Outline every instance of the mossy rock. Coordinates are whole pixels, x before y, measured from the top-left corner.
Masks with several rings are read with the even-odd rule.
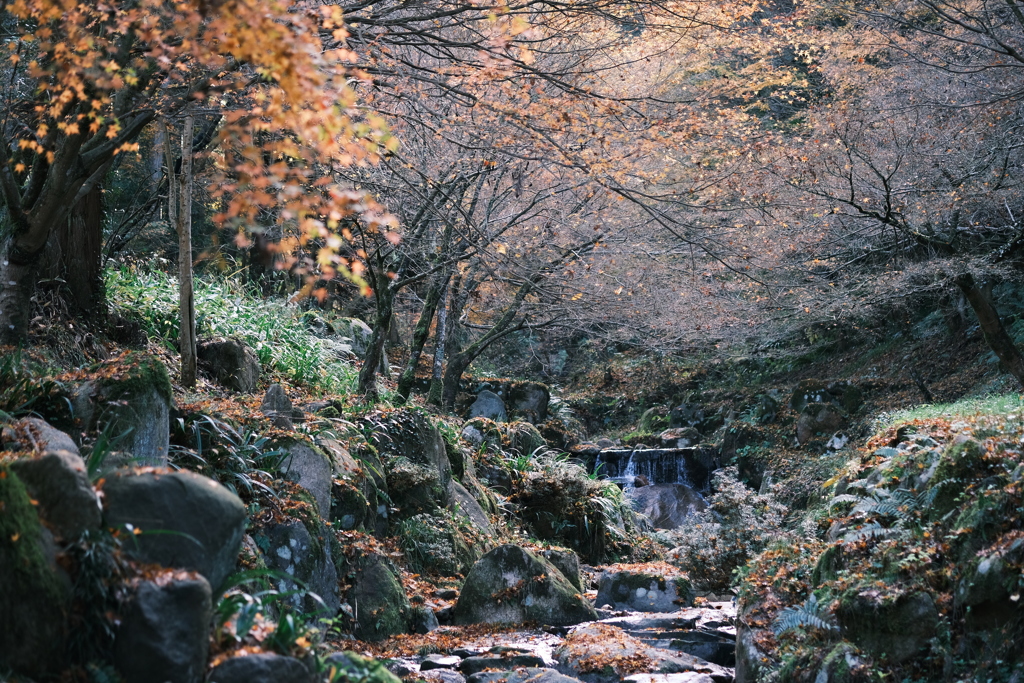
[[[337,528],[344,530],[363,528],[374,512],[360,488],[350,482],[340,479],[335,479],[332,483],[330,517],[332,524]]]
[[[521,455],[532,455],[537,451],[547,447],[547,443],[537,428],[533,425],[527,422],[516,422],[507,425],[506,428],[507,437],[510,448],[515,452]]]
[[[67,613],[69,607],[70,591],[56,564],[52,541],[42,526],[25,486],[6,464],[0,464],[0,587],[0,666],[33,677],[55,674],[64,665]]]
[[[165,367],[159,359],[144,353],[127,352],[119,356],[86,369],[86,380],[72,386],[67,395],[75,420],[74,425],[59,424],[55,425],[73,434],[83,432],[97,433],[106,430],[112,436],[125,435],[117,445],[118,449],[128,453],[140,464],[155,466],[167,465],[170,425],[170,409],[173,399],[170,379]]]
[[[498,423],[485,417],[475,417],[466,421],[461,430],[461,438],[475,448],[485,446],[495,449],[500,449],[504,441],[504,435]]]
[[[569,625],[598,619],[596,612],[590,604],[555,567],[542,558],[518,546],[503,545],[487,553],[475,564],[467,577],[453,612],[453,620],[459,624],[484,623],[520,623],[533,621],[551,625]]]
[[[351,625],[353,634],[360,640],[379,641],[408,630],[411,617],[411,608],[404,590],[385,556],[349,546],[341,570],[342,579],[349,587],[344,596],[346,603],[354,607],[352,612],[354,619]]]
[[[944,450],[934,473],[929,482],[930,487],[939,487],[932,504],[929,516],[933,519],[940,519],[956,507],[957,501],[965,489],[968,481],[972,481],[978,478],[983,469],[985,451],[979,441],[958,435]]]
[[[350,651],[346,651],[328,656],[324,663],[328,672],[334,672],[329,680],[336,680],[345,683],[401,683],[401,680],[387,669],[382,661],[365,657]]]
[[[398,519],[406,519],[415,515],[447,507],[450,500],[450,494],[443,485],[435,469],[415,463],[402,456],[389,461],[387,472],[387,483],[390,496],[396,507]]]
[[[437,514],[420,514],[401,522],[395,534],[411,568],[418,573],[429,573],[447,576],[465,575],[480,556],[468,542],[451,518],[443,513]]]
[[[892,664],[898,664],[915,658],[926,648],[939,629],[940,616],[934,600],[929,593],[922,591],[885,599],[877,597],[877,590],[853,588],[846,592],[840,600],[836,613],[843,635],[860,649],[876,659],[884,658]]]
[[[636,432],[640,433],[649,434],[660,432],[667,429],[669,422],[667,414],[668,410],[663,406],[657,406],[648,409],[642,414],[637,424]]]

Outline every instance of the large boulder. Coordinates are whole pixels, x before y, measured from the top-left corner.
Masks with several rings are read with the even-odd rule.
[[[889,662],[896,664],[912,660],[926,647],[938,631],[940,617],[933,598],[928,592],[918,592],[900,596],[895,599],[883,599],[874,588],[861,591],[852,591],[841,599],[836,613],[843,635],[864,652],[875,658],[886,657]]]
[[[87,371],[92,378],[75,386],[68,397],[77,426],[83,431],[105,431],[112,437],[116,437],[118,450],[128,453],[138,464],[150,466],[163,466],[167,465],[170,427],[170,409],[173,397],[170,380],[165,367],[159,359],[142,353],[128,352],[118,357],[98,364]]]
[[[601,606],[611,604],[615,609],[645,612],[673,612],[683,607],[691,605],[694,596],[690,581],[686,575],[669,565],[651,565],[645,570],[606,570],[600,577],[596,605]]]
[[[547,447],[547,443],[537,428],[532,424],[528,422],[515,422],[508,425],[507,429],[508,441],[512,450],[522,455],[528,456],[533,454],[539,449],[543,449]]]
[[[264,550],[264,559],[268,567],[280,572],[274,579],[280,592],[294,592],[289,600],[297,608],[310,612],[322,612],[329,618],[336,614],[340,606],[337,571],[330,550],[329,531],[320,520],[285,518],[264,523],[254,535],[257,545]]]
[[[367,641],[378,641],[408,630],[411,617],[411,608],[404,590],[384,555],[373,552],[357,550],[346,558],[342,573],[350,588],[344,597],[354,621],[351,627],[356,638]]]
[[[0,670],[9,670],[36,678],[56,674],[64,666],[67,613],[70,607],[70,587],[57,565],[55,549],[51,536],[39,520],[26,487],[8,465],[0,464]]]
[[[341,318],[331,322],[338,335],[349,340],[352,352],[360,358],[364,357],[369,346],[370,340],[372,336],[372,329],[363,321],[356,318]]]
[[[615,626],[601,623],[580,625],[571,631],[563,643],[555,652],[558,663],[558,671],[594,683],[617,683],[633,673],[654,673],[667,674],[693,672],[707,674],[717,681],[732,681],[732,675],[730,670],[685,653],[671,651],[649,646]]]
[[[257,653],[231,658],[213,668],[207,678],[207,683],[312,683],[313,677],[304,664],[296,658],[270,653]]]
[[[212,614],[211,586],[203,577],[193,572],[168,570],[152,578],[135,580],[128,602],[123,609],[115,640],[114,664],[126,683],[197,683],[203,680],[209,641],[208,630]]]
[[[707,503],[702,495],[689,486],[682,484],[657,484],[631,489],[628,494],[628,499],[635,510],[647,516],[656,529],[674,529],[684,524],[688,518],[707,508]]]
[[[452,615],[455,623],[520,623],[531,621],[552,625],[569,625],[597,619],[597,612],[569,581],[552,564],[519,546],[502,545],[486,554],[475,564],[467,577]]]
[[[958,583],[955,595],[957,605],[966,612],[966,620],[969,628],[981,630],[985,629],[1000,628],[1019,616],[1024,609],[1019,600],[1012,599],[1011,593],[1017,589],[1019,569],[1024,558],[1024,538],[1017,538],[1007,545],[981,552],[974,558]]]
[[[15,441],[19,450],[31,450],[32,456],[11,462],[11,469],[24,484],[31,498],[38,503],[38,512],[54,532],[66,539],[74,539],[85,531],[99,529],[101,521],[101,509],[98,497],[89,480],[86,465],[74,443],[68,435],[35,418],[24,418],[5,430],[5,441]]]
[[[329,457],[312,443],[296,438],[286,438],[273,441],[273,447],[284,452],[281,462],[280,469],[285,478],[297,484],[308,491],[316,503],[319,514],[325,518],[329,517],[331,509],[331,497],[334,468]]]
[[[452,468],[441,432],[424,411],[412,409],[395,410],[373,424],[375,430],[374,439],[378,446],[387,476],[387,487],[391,501],[398,507],[398,515],[403,518],[447,507],[452,499]]]
[[[225,388],[242,393],[253,393],[256,389],[260,374],[260,365],[258,357],[244,342],[235,338],[213,338],[199,341],[197,345],[197,358],[203,369],[207,371]]]
[[[540,551],[540,555],[558,569],[567,580],[578,590],[582,592],[584,589],[581,576],[581,569],[578,555],[574,551],[563,548],[548,548]]]
[[[508,420],[505,403],[497,394],[488,390],[483,390],[477,396],[475,400],[469,409],[468,418],[471,419],[478,417],[482,417],[497,422],[504,422]]]
[[[838,407],[828,403],[822,404],[813,403],[805,407],[798,420],[796,428],[796,435],[798,443],[805,444],[817,437],[826,438],[845,426],[847,421],[845,417]]]
[[[548,417],[548,410],[550,399],[550,391],[546,385],[536,382],[515,382],[510,385],[507,394],[509,405],[514,416],[520,419],[525,420],[535,425],[544,423]]]
[[[452,481],[452,498],[449,508],[452,512],[468,521],[482,533],[488,536],[494,535],[494,529],[486,513],[471,493],[458,481]]]
[[[129,553],[141,560],[166,566],[197,571],[213,586],[219,587],[233,570],[247,522],[245,506],[236,495],[214,480],[185,470],[176,472],[170,471],[120,472],[108,478],[103,487],[105,522],[108,527],[120,527],[128,525],[139,532],[126,547]]]

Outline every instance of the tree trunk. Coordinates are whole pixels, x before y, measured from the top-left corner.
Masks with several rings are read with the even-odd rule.
[[[444,302],[440,307],[437,313],[438,319],[435,335],[435,347],[433,359],[431,378],[427,399],[429,403],[440,406],[442,402],[443,363],[445,355],[448,332],[448,302]],[[448,285],[446,284],[442,298],[446,297],[449,289]]]
[[[970,273],[956,277],[955,282],[967,299],[978,318],[986,342],[1005,367],[1018,381],[1024,388],[1024,360],[1011,337],[1007,332],[989,296],[978,285]]]
[[[87,316],[93,319],[101,312],[103,302],[102,263],[103,225],[103,196],[101,184],[97,184],[76,203],[66,220],[61,222],[51,234],[40,265],[42,278],[58,279],[64,282],[60,295],[72,315],[82,318]]]
[[[188,389],[195,388],[197,355],[193,273],[192,265],[191,218],[193,179],[192,149],[193,139],[194,118],[190,113],[185,119],[182,140],[182,179],[180,190],[177,229],[179,240],[179,295],[180,323],[181,381],[183,386]]]
[[[358,381],[358,391],[369,401],[376,400],[378,395],[376,381],[376,375],[384,355],[384,346],[388,336],[389,328],[393,313],[395,292],[391,287],[387,276],[383,273],[375,279],[376,314],[371,337],[365,356],[363,366],[360,371]]]
[[[40,253],[26,254],[17,248],[16,240],[12,237],[7,237],[2,243],[0,250],[0,345],[20,345],[26,339],[31,311],[31,300],[37,280],[40,257]]]
[[[429,335],[431,324],[443,295],[447,290],[447,280],[439,278],[432,282],[427,292],[421,312],[410,341],[410,354],[408,362],[399,380],[397,391],[403,401],[408,399],[415,379],[415,374],[423,348]]]

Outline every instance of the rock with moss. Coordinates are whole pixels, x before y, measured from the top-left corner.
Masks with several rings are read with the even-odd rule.
[[[875,658],[885,657],[893,665],[911,660],[927,647],[938,631],[940,617],[934,600],[929,593],[922,591],[901,595],[895,598],[879,597],[878,590],[869,589],[859,590],[855,588],[848,591],[840,601],[836,613],[843,635],[863,651]]]
[[[334,671],[330,680],[340,680],[349,683],[401,683],[401,679],[388,671],[383,662],[359,655],[350,651],[346,651],[332,654],[326,658],[324,664],[328,672]]]
[[[684,607],[692,605],[694,594],[690,581],[684,573],[665,565],[662,571],[658,571],[655,565],[649,571],[637,570],[627,570],[617,571],[610,569],[603,572],[600,578],[596,604],[602,606],[610,603],[615,609],[645,612],[672,612]]]
[[[943,451],[929,482],[929,487],[938,487],[929,512],[932,519],[940,519],[957,506],[957,500],[963,492],[967,482],[976,479],[976,473],[982,471],[982,463],[986,452],[978,441],[963,434],[958,434],[950,442]]]
[[[197,358],[201,368],[210,373],[218,383],[230,390],[247,394],[255,392],[260,375],[260,362],[254,351],[240,339],[219,337],[212,339],[201,339],[197,344]]]
[[[0,670],[8,670],[33,677],[42,677],[58,673],[65,663],[66,616],[70,606],[70,584],[56,564],[56,551],[51,536],[41,523],[24,484],[8,465],[0,463]]]
[[[391,459],[388,465],[387,476],[388,490],[395,506],[398,519],[405,519],[415,515],[445,508],[452,500],[450,489],[443,485],[437,471],[433,468],[415,463],[403,457]]]
[[[378,553],[350,546],[344,556],[341,572],[343,581],[349,587],[344,596],[345,603],[352,608],[344,611],[351,614],[353,635],[358,639],[375,642],[409,630],[412,618],[411,607],[403,587],[397,578],[395,570],[384,556]]]
[[[304,438],[289,438],[274,440],[272,447],[283,452],[280,468],[282,475],[287,479],[294,482],[308,491],[316,503],[319,514],[325,518],[330,517],[332,482],[334,474],[331,459],[317,446]]]
[[[578,555],[570,549],[562,548],[547,548],[540,551],[540,555],[558,569],[567,580],[578,590],[582,592],[584,589],[581,577],[581,569]]]
[[[126,683],[198,683],[204,679],[209,639],[208,629],[212,616],[211,587],[204,577],[194,572],[166,570],[155,577],[136,580],[131,587],[129,597],[122,611],[114,645],[114,665]]]
[[[667,409],[662,406],[655,406],[644,411],[637,423],[636,431],[645,434],[651,434],[663,431],[668,425]]]
[[[533,454],[539,450],[547,448],[547,443],[537,428],[529,422],[515,422],[508,425],[506,429],[509,446],[515,453],[528,456]]]
[[[85,432],[106,432],[115,442],[118,450],[128,453],[137,464],[158,467],[167,465],[170,425],[170,408],[173,400],[170,381],[166,368],[157,358],[139,352],[128,352],[117,358],[97,364],[87,371],[93,378],[71,388],[69,399],[77,425]]]
[[[290,430],[294,429],[293,416],[294,408],[283,387],[279,383],[275,383],[270,386],[265,394],[260,406],[260,412],[271,420],[273,426],[279,429]]]
[[[815,678],[815,683],[855,683],[866,680],[873,680],[870,660],[866,659],[857,649],[847,642],[840,642],[831,649],[822,661]]]
[[[536,425],[545,422],[548,418],[548,411],[551,397],[550,390],[547,385],[537,382],[511,382],[506,393],[509,408],[513,417],[524,420]]]
[[[136,533],[125,547],[128,552],[141,561],[152,562],[165,566],[198,571],[214,586],[218,587],[233,570],[247,523],[245,506],[236,495],[214,480],[188,471],[123,471],[108,477],[103,486],[104,522],[106,526],[117,529],[130,527]]]
[[[349,486],[357,487],[367,505],[365,517],[362,522],[356,521],[355,528],[362,526],[376,535],[383,536],[387,533],[389,512],[388,508],[389,494],[385,467],[374,450],[368,447],[358,451],[358,458],[338,440],[321,435],[316,438],[316,443],[331,462],[334,480],[332,484],[332,521],[350,514],[359,517],[359,498],[350,494]],[[343,500],[339,500],[342,506],[335,514],[334,510],[335,503],[334,498],[335,492],[341,495]],[[339,479],[343,485],[338,489]]]
[[[435,480],[440,492],[434,506],[445,507],[450,500],[450,486],[452,479],[452,468],[448,457],[444,439],[439,429],[423,411],[409,408],[392,411],[375,424],[375,440],[379,445],[381,459],[388,471],[388,486],[391,487],[391,471],[397,463],[407,462],[430,471],[426,478]],[[391,500],[398,502],[402,500],[401,495],[392,490]],[[423,477],[417,476],[413,478],[425,481]]]
[[[401,522],[396,531],[397,538],[411,568],[419,573],[430,573],[452,576],[466,574],[481,554],[461,532],[450,515],[440,514],[420,514]]]
[[[451,512],[477,528],[483,535],[490,536],[494,535],[494,529],[487,514],[471,492],[457,481],[453,481],[452,488],[452,499],[448,507]]]
[[[14,443],[14,447],[32,454],[11,462],[11,469],[21,479],[33,500],[37,501],[39,514],[57,535],[68,540],[75,539],[86,531],[99,529],[101,521],[101,509],[98,497],[89,479],[85,463],[70,437],[37,418],[24,418],[5,429],[5,441]]]
[[[359,487],[343,479],[335,479],[332,484],[331,495],[330,520],[334,527],[343,530],[349,530],[367,528],[368,522],[372,519],[373,511],[369,503]]]
[[[500,671],[483,671],[470,675],[467,680],[472,683],[579,683],[579,679],[566,676],[554,669],[542,667],[526,667]]]
[[[370,340],[372,336],[372,329],[364,322],[356,318],[340,318],[332,321],[332,325],[339,336],[348,340],[351,347],[351,351],[360,358],[364,357],[368,348]]]
[[[273,579],[279,591],[293,593],[289,600],[293,606],[308,612],[320,612],[329,618],[337,613],[340,607],[338,588],[338,575],[332,556],[328,529],[319,518],[311,518],[307,514],[304,519],[293,518],[275,519],[262,524],[254,534],[255,542],[262,552],[267,566],[279,572]]]
[[[208,683],[313,683],[314,678],[304,663],[297,658],[271,653],[255,653],[231,658],[219,664],[211,670],[207,678]]]
[[[1009,543],[983,551],[971,560],[957,586],[955,593],[956,604],[965,614],[966,623],[973,630],[983,630],[1001,628],[1019,618],[1024,611],[1019,599],[1014,600],[1012,596],[1017,592],[1021,576],[1020,568],[1024,562],[1024,538],[1017,538]]]
[[[467,577],[452,614],[454,622],[459,624],[482,623],[520,623],[531,621],[552,625],[569,625],[597,619],[597,612],[570,582],[551,563],[516,545],[502,545],[486,554],[475,564]]]
[[[493,420],[486,417],[474,417],[466,421],[460,434],[463,440],[475,447],[488,446],[494,448],[502,447],[503,437],[501,427]]]

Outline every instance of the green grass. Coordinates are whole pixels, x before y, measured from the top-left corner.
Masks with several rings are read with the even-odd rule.
[[[230,277],[203,277],[195,280],[195,302],[198,337],[230,336],[239,338],[254,349],[265,372],[281,375],[296,383],[328,393],[353,393],[358,372],[351,364],[334,358],[326,341],[313,335],[305,324],[305,317],[312,314],[280,299],[264,299],[253,293],[245,283]],[[113,309],[126,317],[140,322],[150,339],[158,340],[170,349],[176,350],[179,324],[177,279],[166,273],[121,265],[106,272],[106,290]]]
[[[875,418],[874,431],[881,431],[889,427],[919,419],[949,418],[947,419],[981,416],[1007,416],[1015,413],[1018,418],[1024,413],[1024,395],[1017,392],[983,397],[969,397],[953,403],[943,404],[925,404],[909,409],[880,414]]]

